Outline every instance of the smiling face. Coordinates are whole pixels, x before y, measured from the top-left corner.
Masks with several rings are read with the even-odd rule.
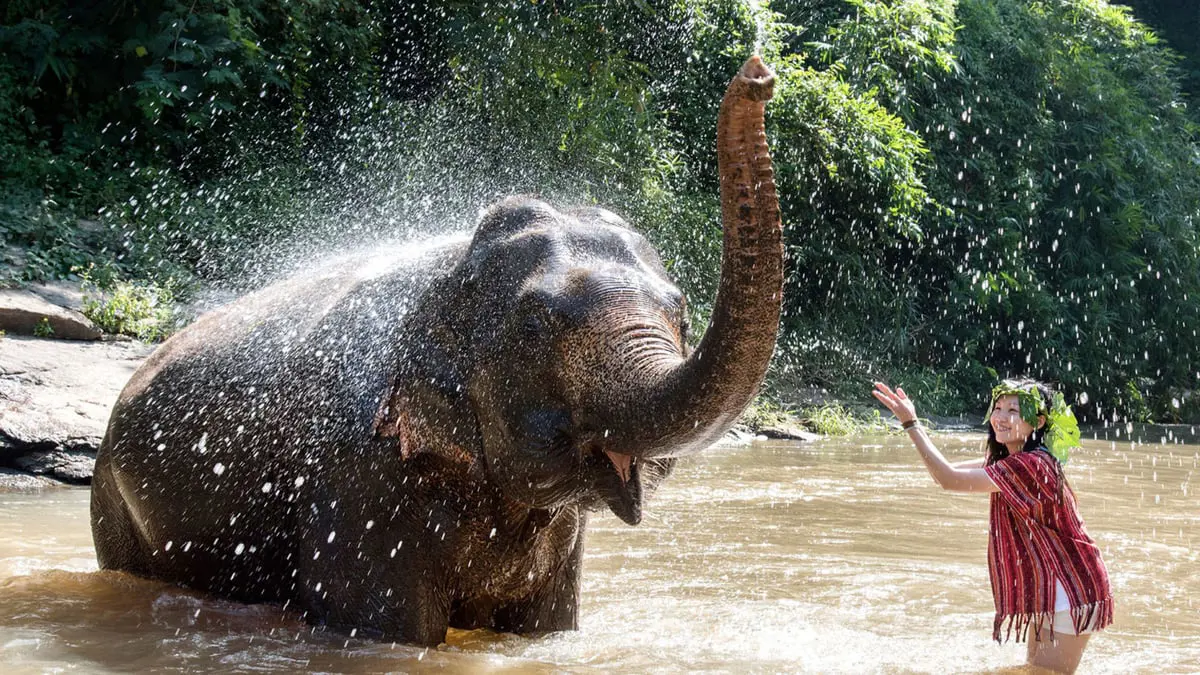
[[[1022,446],[1035,428],[1022,418],[1020,412],[1020,402],[1017,395],[1005,395],[1000,397],[995,401],[990,418],[990,423],[995,434],[997,442],[1007,446]]]

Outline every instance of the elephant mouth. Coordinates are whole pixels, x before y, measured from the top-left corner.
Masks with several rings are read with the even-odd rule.
[[[597,449],[593,451],[602,466],[599,482],[600,491],[612,512],[628,525],[638,525],[642,519],[642,487],[641,470],[638,458],[605,450]]]

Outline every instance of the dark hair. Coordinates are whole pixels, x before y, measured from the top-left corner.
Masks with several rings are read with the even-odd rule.
[[[1064,487],[1074,494],[1068,483],[1061,464],[1044,446],[1043,441],[1047,432],[1052,427],[1048,415],[1043,425],[1035,429],[1026,440],[1021,452],[1041,451],[1052,461],[1059,479],[1058,494],[1061,503]],[[985,464],[989,466],[1009,456],[1009,451],[1006,445],[999,443],[996,439],[995,432],[989,420],[987,427],[987,438],[985,442],[986,460]],[[1053,399],[1055,392],[1049,385],[1029,378],[1022,378],[1005,381],[1019,387],[1034,385],[1041,396],[1043,401],[1043,406],[1048,406]],[[988,409],[989,418],[992,411]],[[1038,413],[1045,413],[1044,409]],[[994,405],[993,401],[988,405]]]

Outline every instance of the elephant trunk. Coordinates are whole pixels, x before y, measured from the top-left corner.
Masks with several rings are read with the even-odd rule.
[[[602,444],[608,454],[635,457],[678,456],[707,448],[723,435],[752,400],[762,382],[775,345],[781,307],[783,276],[783,247],[779,205],[764,127],[764,106],[773,93],[774,76],[757,55],[751,57],[727,88],[719,113],[717,139],[724,238],[721,277],[711,323],[699,346],[689,357],[665,369],[642,390],[618,404],[620,419],[633,421],[616,426]]]

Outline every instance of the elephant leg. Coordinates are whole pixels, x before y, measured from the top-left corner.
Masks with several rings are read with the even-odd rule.
[[[436,565],[423,564],[418,560],[396,558],[393,567],[386,572],[361,560],[339,561],[336,556],[329,556],[329,565],[302,573],[304,589],[297,598],[307,621],[376,639],[429,646],[436,646],[444,641],[449,624],[451,600],[437,583]]]
[[[450,600],[443,594],[437,592],[429,583],[420,583],[397,596],[394,590],[392,598],[384,597],[379,598],[382,602],[376,606],[382,608],[380,624],[382,639],[428,646],[436,646],[445,641],[450,615]]]
[[[577,629],[579,605],[581,590],[581,577],[586,517],[581,515],[579,527],[571,553],[553,576],[530,598],[504,605],[496,609],[493,615],[493,626],[495,630],[522,634],[536,634]]]
[[[107,462],[100,462],[93,476],[91,502],[91,517],[97,560],[101,569],[119,570],[138,574],[149,575],[144,544],[112,471]]]

